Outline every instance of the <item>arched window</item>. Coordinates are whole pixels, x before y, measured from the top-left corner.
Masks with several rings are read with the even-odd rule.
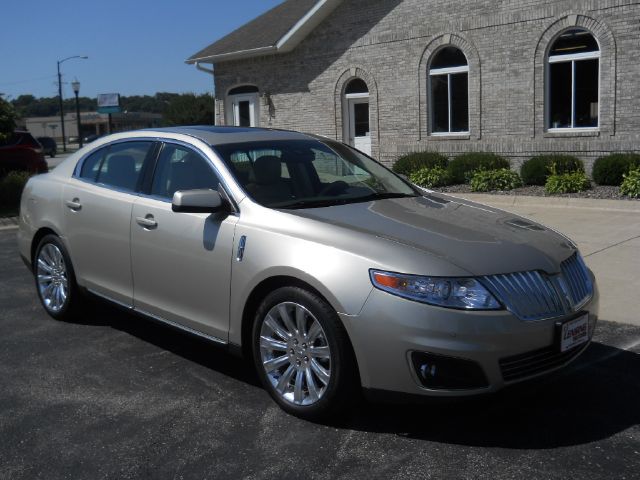
[[[369,92],[368,88],[365,81],[359,78],[355,78],[348,83],[345,89],[345,95],[356,94],[364,94],[364,93],[368,94]]]
[[[344,139],[352,146],[368,155],[371,155],[370,112],[369,109],[369,90],[365,81],[359,78],[354,78],[345,86],[343,103],[344,119]]]
[[[579,28],[574,28],[564,32],[554,41],[549,52],[548,61],[547,112],[549,130],[564,129],[597,128],[599,124],[599,75],[600,49],[597,41],[589,31]]]
[[[469,67],[466,57],[462,51],[456,47],[448,46],[438,51],[432,60],[429,69],[429,82],[431,125],[431,133],[436,134],[457,134],[469,132],[469,110],[468,83]]]

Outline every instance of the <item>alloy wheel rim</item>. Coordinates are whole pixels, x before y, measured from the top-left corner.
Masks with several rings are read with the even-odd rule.
[[[274,389],[281,398],[289,403],[299,406],[306,406],[314,404],[320,400],[325,393],[331,377],[331,353],[324,330],[315,316],[305,307],[293,302],[283,302],[272,307],[263,319],[260,334],[260,348],[262,364],[267,377]]]
[[[66,265],[61,250],[54,244],[48,243],[42,247],[37,258],[37,279],[38,287],[42,301],[46,309],[54,313],[59,312],[65,306],[68,296],[68,279]]]

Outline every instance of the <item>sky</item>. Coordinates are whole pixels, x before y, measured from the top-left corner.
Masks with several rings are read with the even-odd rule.
[[[61,64],[63,76],[63,98],[74,97],[70,83],[76,79],[80,82],[80,96],[96,97],[100,93],[118,93],[122,95],[152,95],[157,92],[194,93],[213,92],[213,83],[211,75],[198,71],[194,66],[183,63],[187,58],[255,17],[279,4],[281,0],[117,0],[106,2],[92,0],[33,0],[11,1],[3,0],[0,12],[0,91],[6,99],[14,99],[23,94],[31,94],[37,97],[57,96],[57,61],[75,55],[87,55],[88,60],[71,59]]]

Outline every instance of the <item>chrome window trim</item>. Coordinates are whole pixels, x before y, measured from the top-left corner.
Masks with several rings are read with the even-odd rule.
[[[88,157],[99,150],[106,148],[109,148],[113,145],[124,143],[132,142],[149,141],[154,142],[161,141],[161,139],[156,137],[133,137],[127,138],[114,140],[101,145],[91,150],[86,153],[77,161],[76,165],[72,174],[72,178],[76,178],[84,181],[87,183],[98,184],[98,182],[91,181],[81,178],[80,175],[81,170],[84,163]]]
[[[226,193],[232,201],[234,214],[239,214],[239,202],[232,193],[233,189],[229,187],[228,182],[222,174],[209,154],[205,152],[200,148],[188,142],[177,139],[153,136],[154,137],[133,137],[122,139],[118,139],[104,144],[84,154],[77,162],[72,175],[75,180],[91,185],[109,190],[127,194],[137,197],[147,198],[171,204],[171,200],[157,195],[148,195],[136,190],[129,190],[116,187],[80,177],[80,173],[85,162],[88,157],[99,150],[123,143],[147,141],[158,142],[163,144],[175,144],[191,149],[203,157],[212,169]],[[212,154],[223,166],[224,163],[219,157],[212,146],[209,147]],[[156,158],[152,178],[155,173],[155,168],[158,158]],[[239,190],[243,192],[245,191],[238,185]],[[227,173],[231,176],[230,172]]]

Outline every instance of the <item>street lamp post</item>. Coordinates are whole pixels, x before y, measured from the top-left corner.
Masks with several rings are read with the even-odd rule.
[[[76,113],[77,127],[79,146],[81,149],[83,146],[81,128],[81,122],[79,104],[79,100],[80,82],[76,79],[72,82],[72,86],[75,96]]]
[[[65,136],[64,113],[63,109],[62,86],[62,80],[60,68],[60,65],[64,62],[68,60],[77,58],[82,59],[88,59],[88,56],[83,56],[78,55],[72,56],[57,61],[57,69],[59,97],[59,104],[61,124],[61,128],[63,147],[63,151],[66,152],[66,140]]]

